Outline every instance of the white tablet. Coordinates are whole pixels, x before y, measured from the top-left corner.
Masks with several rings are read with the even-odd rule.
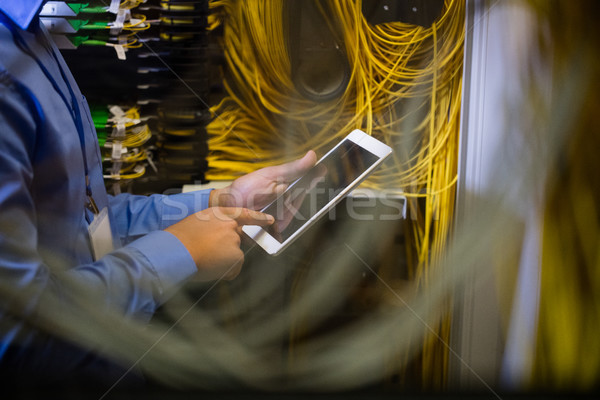
[[[253,225],[246,225],[242,228],[244,232],[264,249],[268,254],[277,255],[295,240],[315,222],[324,215],[375,170],[392,151],[390,147],[360,130],[354,130],[319,160],[314,167],[303,176],[291,184],[285,192],[261,211],[275,216],[275,221],[271,226],[264,228]]]

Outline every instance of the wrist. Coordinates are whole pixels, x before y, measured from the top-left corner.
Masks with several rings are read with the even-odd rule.
[[[221,189],[213,189],[212,191],[211,189],[209,196],[208,207],[215,207],[219,206],[218,201],[220,194]]]
[[[235,198],[232,194],[228,187],[224,188],[215,189],[211,190],[209,197],[209,204],[208,202],[209,207],[236,207],[237,203]]]

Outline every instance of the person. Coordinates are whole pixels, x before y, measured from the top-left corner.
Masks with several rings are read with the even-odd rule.
[[[159,306],[189,279],[210,280],[233,279],[240,271],[245,257],[240,247],[241,226],[245,224],[270,225],[273,217],[257,212],[317,162],[313,151],[290,163],[264,168],[239,178],[226,188],[168,195],[156,194],[145,196],[128,194],[108,195],[104,186],[100,153],[88,106],[60,53],[37,16],[44,0],[0,0],[0,333],[0,363],[3,381],[21,377],[30,385],[37,377],[49,381],[72,377],[107,375],[115,366],[93,352],[45,330],[44,307],[68,307],[75,297],[84,294],[94,299],[97,306],[117,310],[126,317],[148,322]],[[84,288],[81,293],[67,293],[70,287]]]

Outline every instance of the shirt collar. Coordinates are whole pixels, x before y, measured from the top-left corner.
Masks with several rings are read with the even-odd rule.
[[[40,10],[45,0],[0,0],[0,10],[4,15],[10,19],[22,29],[27,29]]]

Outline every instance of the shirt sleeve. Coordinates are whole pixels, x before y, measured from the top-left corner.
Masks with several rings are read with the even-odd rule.
[[[207,208],[211,189],[168,195],[156,194],[145,196],[141,195],[123,194],[115,196],[109,196],[109,205],[117,233],[125,244],[144,235],[157,230],[162,230],[192,214]]]

